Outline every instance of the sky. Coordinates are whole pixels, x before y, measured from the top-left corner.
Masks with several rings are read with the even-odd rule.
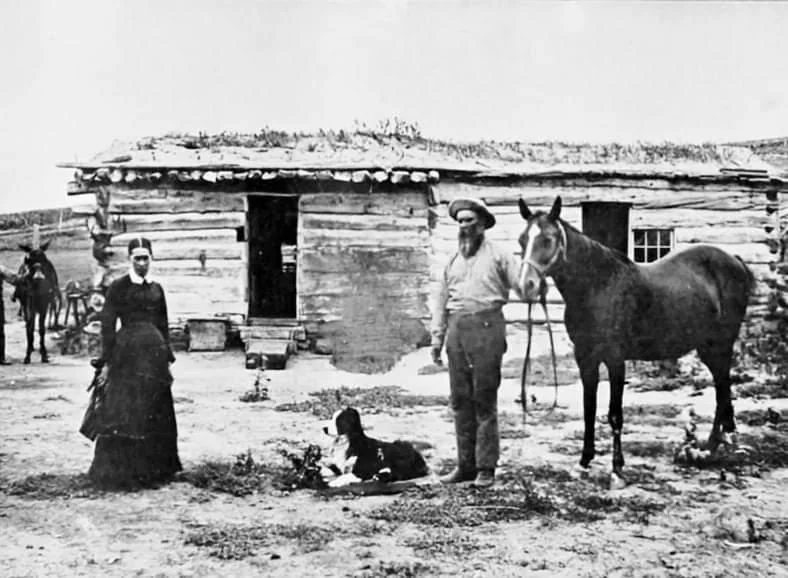
[[[55,163],[89,159],[119,139],[134,139],[173,132],[253,132],[263,127],[291,131],[350,128],[396,117],[418,124],[424,136],[456,141],[493,140],[603,142],[710,142],[788,136],[788,2],[537,2],[481,0],[0,0],[0,213],[84,203],[87,199],[65,196],[71,170],[55,168]]]

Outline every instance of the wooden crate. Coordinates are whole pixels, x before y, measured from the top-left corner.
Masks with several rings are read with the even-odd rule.
[[[187,321],[189,336],[189,351],[224,351],[227,339],[228,324],[226,320],[210,318],[202,319],[196,319],[192,318]]]

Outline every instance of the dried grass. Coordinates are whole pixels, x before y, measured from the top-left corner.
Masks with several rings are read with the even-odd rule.
[[[378,386],[370,388],[352,388],[343,386],[338,389],[325,389],[310,393],[310,399],[300,402],[281,404],[273,408],[277,411],[305,412],[310,413],[322,419],[328,419],[336,411],[349,405],[364,413],[381,413],[396,408],[410,408],[420,406],[448,406],[448,396],[434,395],[420,395],[405,393],[404,389],[398,386]]]

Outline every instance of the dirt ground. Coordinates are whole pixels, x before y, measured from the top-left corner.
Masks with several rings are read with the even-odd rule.
[[[430,360],[426,348],[411,354],[385,375],[357,375],[335,370],[327,358],[302,353],[291,359],[286,370],[268,372],[270,399],[250,404],[239,399],[252,388],[255,373],[244,369],[242,352],[180,353],[173,367],[180,454],[186,470],[179,480],[158,489],[113,493],[91,489],[83,478],[92,458],[92,444],[77,432],[85,405],[91,372],[85,357],[62,357],[53,346],[52,363],[21,365],[22,327],[11,318],[8,351],[14,365],[0,368],[2,442],[0,457],[0,564],[6,576],[553,576],[788,576],[788,470],[785,466],[788,399],[767,394],[735,399],[742,445],[750,444],[749,458],[723,466],[698,468],[674,463],[674,451],[684,442],[684,425],[692,411],[705,437],[713,411],[714,393],[706,373],[669,379],[631,375],[625,398],[624,448],[628,486],[619,490],[609,490],[610,436],[606,422],[607,386],[600,386],[596,460],[585,477],[574,472],[582,444],[581,391],[575,367],[567,356],[561,356],[559,408],[549,413],[554,391],[544,373],[544,351],[537,348],[531,400],[525,426],[515,398],[519,395],[519,345],[510,343],[500,395],[502,454],[496,487],[486,492],[427,483],[395,495],[330,495],[311,489],[289,490],[273,482],[291,466],[279,451],[299,452],[312,442],[325,444],[317,392],[342,388],[346,395],[403,389],[385,405],[362,407],[362,418],[372,435],[385,439],[404,438],[420,444],[435,475],[448,470],[454,462],[453,424],[446,403],[448,374],[420,371]],[[241,453],[255,464],[252,490],[229,492],[218,484],[198,483],[208,470],[231,467]],[[770,451],[756,444],[771,439]]]

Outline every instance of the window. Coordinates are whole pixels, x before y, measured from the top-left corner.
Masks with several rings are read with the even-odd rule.
[[[674,233],[673,229],[633,229],[633,260],[638,263],[646,263],[655,261],[665,256],[672,250],[674,241]]]

